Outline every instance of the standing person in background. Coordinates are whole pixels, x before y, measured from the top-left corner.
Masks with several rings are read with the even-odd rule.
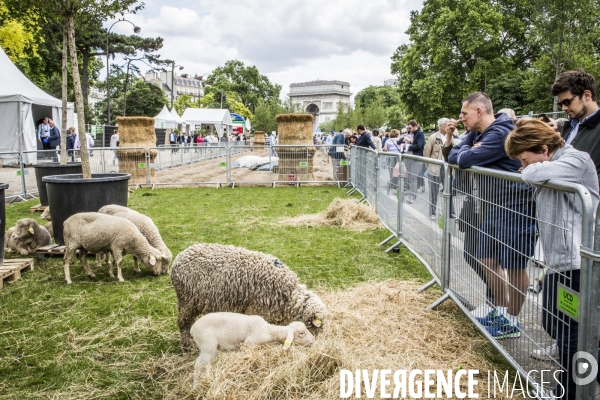
[[[332,161],[333,171],[333,177],[334,181],[339,181],[340,175],[339,177],[340,161],[342,160],[346,160],[345,153],[345,140],[351,136],[351,132],[349,129],[345,129],[344,131],[337,134],[333,138],[329,152]]]
[[[382,151],[382,141],[380,137],[379,136],[379,130],[375,129],[374,129],[372,133],[372,140],[375,144],[376,145],[376,149],[378,152]]]
[[[49,118],[48,117],[44,117],[42,122],[38,127],[37,138],[38,136],[38,142],[42,143],[42,146],[44,150],[49,150],[50,148],[49,140],[50,132]]]
[[[505,180],[479,176],[476,181],[481,205],[485,207],[475,258],[483,265],[487,281],[492,290],[496,304],[494,309],[483,318],[476,318],[485,328],[490,335],[498,339],[521,337],[521,326],[518,319],[529,285],[527,266],[528,260],[534,254],[535,232],[534,205],[532,197],[533,189],[526,184]],[[466,97],[463,101],[461,112],[461,119],[470,132],[461,143],[453,147],[449,155],[449,162],[463,169],[477,166],[511,172],[518,172],[522,164],[516,160],[510,160],[504,148],[504,141],[514,126],[507,114],[494,115],[492,102],[485,93],[477,92]]]
[[[424,179],[421,186],[419,184],[423,178],[419,178],[423,164],[422,162],[413,160],[408,160],[406,162],[409,175],[407,181],[409,182],[408,187],[411,188],[416,188],[414,193],[410,194],[407,198],[407,203],[413,203],[416,198],[416,193],[418,193],[422,185],[423,188],[423,193],[425,191],[424,184]],[[408,127],[413,136],[412,138],[405,138],[404,141],[409,144],[407,151],[412,153],[413,155],[422,156],[425,144],[425,140],[424,133],[416,122],[415,120],[409,120]]]
[[[548,272],[544,279],[543,288],[542,326],[551,337],[556,339],[560,356],[561,372],[559,384],[549,398],[575,399],[577,385],[573,379],[573,359],[577,351],[578,337],[578,322],[557,308],[558,298],[558,284],[563,285],[579,293],[580,287],[580,248],[582,243],[583,205],[578,195],[572,193],[560,192],[548,188],[538,187],[535,194],[539,235]],[[536,119],[518,120],[516,129],[509,134],[505,143],[506,152],[512,158],[520,159],[523,167],[521,174],[524,181],[532,185],[540,185],[551,179],[581,184],[589,191],[592,201],[592,209],[596,211],[600,199],[596,168],[589,155],[566,144],[559,134],[548,125]]]
[[[60,145],[61,140],[61,136],[60,132],[58,128],[51,119],[48,119],[48,123],[50,127],[49,134],[49,148],[52,150],[57,149]],[[54,154],[53,159],[54,161],[58,161],[58,154]]]
[[[389,138],[383,147],[383,151],[390,153],[401,154],[401,146],[398,142],[399,131],[396,129],[392,129],[389,134]],[[390,189],[398,190],[399,168],[399,158],[389,157],[389,169]],[[396,165],[398,165],[398,169],[396,169]]]
[[[175,147],[177,143],[177,133],[174,131],[172,131],[169,135],[169,143],[172,149],[171,150],[172,153],[175,153],[176,151]]]
[[[376,146],[373,142],[371,136],[365,129],[364,124],[363,126],[362,124],[357,126],[357,131],[360,136],[357,145],[359,147],[365,147],[365,148],[369,147],[373,149],[374,150],[376,150]]]
[[[119,140],[119,134],[118,129],[117,127],[114,131],[113,135],[111,135],[110,142],[110,148],[115,149],[113,150],[114,156],[112,162],[114,166],[118,160],[117,156],[117,152],[116,150],[118,146]]]
[[[449,118],[440,118],[438,121],[439,130],[429,137],[425,145],[423,153],[424,157],[440,160],[445,160],[442,151],[445,144],[448,131]],[[444,170],[441,166],[433,164],[428,164],[427,168],[429,184],[430,220],[436,219],[437,211],[437,205],[438,195],[441,189],[444,181]]]
[[[275,146],[277,146],[277,141],[276,132],[274,131],[273,130],[269,138],[270,153],[272,157],[277,157],[277,154]]]
[[[74,162],[75,160],[74,147],[76,136],[74,133],[75,131],[75,127],[70,127],[72,128],[67,129],[67,136],[66,140],[67,156]]]

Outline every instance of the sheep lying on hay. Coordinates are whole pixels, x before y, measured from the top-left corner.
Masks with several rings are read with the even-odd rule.
[[[371,206],[364,204],[358,204],[354,199],[348,199],[334,198],[332,202],[325,211],[316,214],[308,215],[302,215],[291,218],[287,218],[282,221],[285,224],[295,226],[311,226],[315,227],[334,226],[357,231],[377,229],[383,228],[375,211]]]
[[[260,346],[242,346],[239,351],[219,353],[206,374],[198,380],[197,388],[193,389],[193,368],[198,353],[191,353],[184,357],[176,354],[165,354],[144,365],[144,373],[161,388],[160,397],[166,399],[294,399],[299,398],[322,399],[340,399],[340,369],[367,369],[371,374],[374,369],[408,370],[421,369],[455,370],[459,368],[481,370],[475,393],[485,394],[487,389],[486,371],[495,368],[486,358],[485,350],[487,343],[452,303],[446,302],[432,312],[425,309],[437,297],[434,292],[416,293],[419,283],[391,281],[361,284],[344,291],[322,292],[318,293],[330,310],[327,322],[311,347],[293,346],[285,351],[280,344]],[[366,398],[363,385],[361,389],[362,398]],[[460,389],[466,392],[466,380]],[[389,392],[393,392],[393,380]],[[430,391],[436,392],[435,385]]]
[[[300,320],[310,327],[320,327],[327,313],[326,308],[318,296],[299,283],[298,276],[274,256],[229,245],[207,244],[202,243],[193,245],[177,255],[172,265],[171,278],[178,300],[178,325],[180,330],[182,351],[190,350],[191,344],[190,328],[199,315],[214,312],[231,312],[262,316],[268,323],[285,324]]]

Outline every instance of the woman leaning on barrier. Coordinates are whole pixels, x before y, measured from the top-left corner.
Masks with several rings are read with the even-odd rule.
[[[577,195],[542,187],[538,187],[535,193],[537,224],[540,239],[548,272],[543,282],[543,300],[542,325],[547,333],[555,340],[559,350],[562,371],[559,384],[552,394],[556,397],[570,399],[575,397],[576,385],[572,377],[572,358],[577,351],[578,333],[578,323],[556,309],[558,283],[579,292],[580,280],[580,259],[579,250],[581,243],[582,221],[582,203]],[[523,180],[532,185],[540,185],[551,179],[581,184],[589,190],[595,211],[599,202],[599,185],[595,166],[588,154],[577,150],[563,140],[548,124],[536,119],[520,119],[505,141],[505,149],[509,157],[520,159],[523,166],[521,173]]]

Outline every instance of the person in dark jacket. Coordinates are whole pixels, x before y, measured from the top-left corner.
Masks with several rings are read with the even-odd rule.
[[[413,203],[416,198],[416,193],[418,193],[421,188],[424,193],[425,189],[424,179],[421,175],[423,172],[423,162],[407,159],[406,166],[408,173],[408,188],[415,191],[407,196],[407,203]],[[411,138],[405,138],[404,141],[409,144],[408,151],[410,153],[417,156],[423,156],[423,152],[425,145],[425,137],[423,132],[415,120],[410,120],[408,123],[408,128],[414,137]]]
[[[595,78],[590,74],[582,71],[570,71],[559,75],[551,89],[551,95],[558,97],[558,104],[569,117],[569,123],[565,123],[561,132],[559,132],[567,144],[571,144],[576,149],[588,153],[595,165],[600,182],[600,113],[598,109]]]
[[[71,161],[75,161],[74,150],[74,146],[76,137],[74,134],[75,129],[74,128],[71,128],[67,129],[67,139],[66,137],[67,155],[73,160]]]
[[[487,280],[494,295],[495,307],[487,316],[477,319],[493,337],[498,339],[520,337],[521,327],[518,319],[529,285],[529,279],[526,268],[528,260],[533,254],[535,238],[535,228],[533,196],[533,188],[523,183],[477,175],[478,195],[485,210],[478,241],[475,258],[483,265]],[[520,161],[510,159],[504,148],[504,141],[515,125],[505,113],[494,115],[491,101],[485,93],[477,92],[466,97],[463,101],[460,119],[471,130],[461,143],[453,147],[448,157],[449,162],[457,165],[462,169],[478,166],[510,172],[518,172],[521,165]],[[506,270],[508,279],[503,278]]]
[[[359,147],[371,148],[376,151],[376,146],[373,141],[372,142],[371,136],[368,132],[367,133],[363,124],[357,126],[357,131],[360,136],[357,145]]]

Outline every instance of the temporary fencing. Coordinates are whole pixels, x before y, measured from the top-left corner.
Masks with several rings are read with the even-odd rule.
[[[600,271],[600,222],[596,222],[596,237],[594,241],[594,212],[590,194],[583,186],[551,180],[538,188],[556,207],[546,204],[538,206],[547,208],[535,215],[534,188],[524,183],[519,174],[476,167],[464,171],[439,161],[406,154],[377,153],[369,149],[352,148],[351,192],[358,191],[368,203],[375,207],[382,223],[392,233],[381,245],[395,239],[388,252],[400,244],[407,247],[427,268],[433,279],[420,290],[438,283],[444,295],[429,307],[434,308],[447,299],[453,300],[484,336],[490,341],[515,369],[529,388],[529,396],[547,399],[557,377],[565,388],[564,398],[595,399],[598,350]],[[509,325],[493,312],[493,305],[516,318]],[[564,204],[569,204],[581,212],[581,221],[568,207]],[[596,371],[584,373],[586,366]],[[374,169],[372,159],[378,160]],[[561,375],[552,372],[564,370]]]
[[[162,186],[179,187],[205,185],[295,185],[321,183],[346,184],[349,178],[350,168],[350,161],[343,148],[341,153],[328,154],[329,146],[248,146],[240,142],[221,142],[196,145],[161,146],[149,148],[115,147],[94,147],[88,150],[91,170],[92,174],[126,172],[131,174],[130,186],[139,186],[146,185],[152,188]],[[10,184],[7,194],[9,201],[37,195],[34,164],[45,162],[57,162],[60,158],[60,149],[8,153],[0,153],[0,177]],[[68,150],[68,161],[80,161],[80,150]]]

